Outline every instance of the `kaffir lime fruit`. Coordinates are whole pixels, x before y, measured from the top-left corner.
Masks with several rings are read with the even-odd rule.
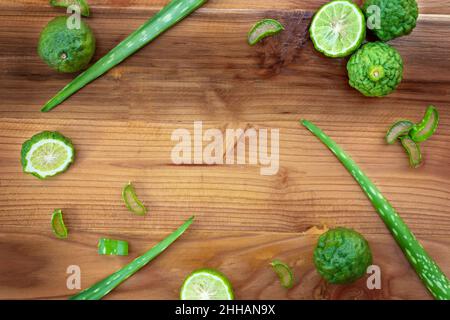
[[[95,38],[93,33],[89,26],[81,20],[78,28],[69,28],[67,23],[68,17],[64,16],[60,16],[55,18],[48,23],[46,27],[42,30],[39,41],[38,50],[39,56],[52,68],[60,72],[70,73],[79,71],[87,67],[95,52]]]
[[[364,15],[358,6],[350,0],[335,0],[326,4],[319,9],[314,16],[310,28],[310,36],[317,51],[321,52],[328,57],[344,57],[349,55],[359,48],[365,38],[366,32],[366,23]]]
[[[368,43],[361,47],[357,52],[352,55],[347,64],[348,75],[349,79],[349,84],[366,96],[377,97],[386,96],[395,90],[400,83],[403,77],[403,61],[400,55],[396,49],[382,42],[375,42],[373,43]]]
[[[367,267],[371,265],[372,261],[372,256],[370,248],[367,241],[357,232],[353,230],[344,228],[337,228],[328,231],[320,236],[319,240],[314,252],[314,262],[318,272],[327,282],[334,284],[343,284],[353,282],[363,276],[366,272]]]
[[[363,7],[363,11],[369,23],[369,27],[380,40],[386,41],[409,34],[416,26],[418,15],[418,5],[416,0],[365,0]]]

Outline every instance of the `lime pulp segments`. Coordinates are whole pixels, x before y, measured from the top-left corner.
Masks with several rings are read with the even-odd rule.
[[[181,289],[180,296],[180,300],[234,300],[234,295],[231,284],[227,278],[221,273],[215,270],[209,269],[203,269],[192,272],[185,280]]]
[[[35,135],[31,139],[26,141],[22,146],[21,159],[23,171],[32,174],[41,179],[56,175],[66,170],[74,160],[75,150],[70,140],[57,132],[45,131]]]
[[[253,46],[264,38],[274,35],[284,30],[283,24],[274,19],[264,19],[257,22],[251,29],[248,34],[248,41],[249,45]]]
[[[314,16],[310,28],[310,36],[317,50],[327,56],[332,57],[344,57],[349,55],[359,48],[365,38],[366,30],[366,24],[364,15],[359,7],[351,1],[343,0],[336,0],[326,4],[320,8]]]

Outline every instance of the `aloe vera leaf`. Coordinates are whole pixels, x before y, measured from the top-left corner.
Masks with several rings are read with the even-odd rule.
[[[119,270],[88,288],[69,298],[71,300],[99,300],[105,296],[124,281],[134,274],[160,254],[184,233],[189,227],[193,223],[194,217],[191,217],[175,231],[148,251],[141,256],[137,258],[130,263]]]
[[[422,154],[420,148],[421,147],[408,136],[403,136],[405,137],[401,137],[401,143],[408,155],[411,167],[415,168],[419,167],[422,163]]]
[[[324,132],[309,121],[303,120],[300,122],[329,148],[342,163],[360,185],[389,230],[410,263],[426,287],[435,298],[441,300],[450,300],[450,281],[435,262],[428,254],[395,210],[369,178],[365,175],[356,163],[329,137]]]
[[[434,134],[437,129],[439,122],[439,114],[436,108],[431,104],[427,109],[424,117],[422,121],[418,124],[414,126],[410,132],[410,136],[414,141],[419,143],[427,140]]]
[[[248,34],[248,41],[249,45],[253,46],[264,38],[274,35],[284,30],[283,24],[274,19],[264,19],[259,21],[254,25],[252,27]]]
[[[89,68],[74,79],[45,104],[41,111],[46,112],[50,111],[79,90],[124,60],[156,38],[161,34],[182,20],[205,3],[208,0],[173,0],[145,23]]]
[[[400,137],[408,134],[410,130],[414,127],[414,123],[408,120],[401,120],[396,122],[391,126],[386,135],[386,142],[389,144],[394,144],[397,140]]]

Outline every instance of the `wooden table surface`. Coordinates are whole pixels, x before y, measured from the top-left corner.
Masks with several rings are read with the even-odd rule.
[[[382,99],[366,98],[348,86],[344,60],[325,58],[314,51],[309,40],[304,44],[304,34],[313,11],[326,1],[213,0],[177,26],[49,113],[40,113],[41,106],[74,76],[51,71],[37,56],[36,49],[40,31],[49,20],[64,11],[49,7],[47,0],[0,0],[0,246],[0,298],[66,298],[75,293],[66,287],[66,268],[70,265],[80,265],[83,289],[116,270],[166,236],[193,213],[197,218],[189,231],[162,255],[111,293],[107,299],[177,299],[183,278],[196,268],[209,267],[220,269],[231,279],[238,299],[431,299],[361,189],[331,153],[297,122],[302,118],[311,119],[347,150],[384,193],[446,274],[450,277],[450,145],[450,0],[421,0],[418,26],[411,35],[391,42],[403,55],[405,66],[404,80],[395,94]],[[170,155],[174,144],[170,134],[177,128],[193,129],[193,121],[203,121],[204,128],[280,128],[280,170],[275,176],[262,176],[256,165],[173,165]],[[321,280],[312,263],[312,255],[319,228],[342,226],[354,228],[367,237],[373,250],[374,262],[382,270],[382,290],[367,290],[365,278],[349,286],[329,286]],[[85,20],[95,32],[98,43],[94,60],[100,57],[165,4],[167,0],[91,0],[92,17]],[[20,164],[21,143],[41,130],[57,130],[72,139],[77,151],[77,161],[65,174],[43,181],[23,173]],[[387,127],[398,118],[421,119],[427,105],[433,103],[440,109],[441,121],[438,133],[423,146],[425,166],[411,170],[400,145],[387,146],[383,139]],[[246,45],[246,33],[254,22],[263,17],[277,18],[287,26],[286,32],[255,47]],[[144,217],[134,216],[126,210],[121,199],[121,189],[130,179],[151,211]],[[130,244],[130,257],[99,257],[96,246],[99,236],[126,239]],[[268,264],[275,257],[292,265],[299,280],[293,289],[285,291]],[[68,240],[57,240],[51,232],[50,217],[54,208],[62,208],[70,234]]]

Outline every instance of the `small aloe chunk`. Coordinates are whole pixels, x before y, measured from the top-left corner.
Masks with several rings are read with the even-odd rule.
[[[418,143],[424,142],[430,138],[434,134],[437,129],[439,122],[439,114],[436,108],[431,104],[427,109],[424,117],[422,121],[411,129],[410,134],[411,139]]]
[[[405,137],[401,137],[401,141],[402,145],[407,153],[408,154],[411,167],[415,168],[419,167],[422,163],[423,159],[422,158],[422,154],[420,148],[421,147],[408,136],[403,136]]]
[[[410,130],[414,127],[414,123],[408,120],[401,120],[396,122],[391,126],[386,135],[386,142],[389,144],[394,144],[397,140],[400,137],[408,134]]]

